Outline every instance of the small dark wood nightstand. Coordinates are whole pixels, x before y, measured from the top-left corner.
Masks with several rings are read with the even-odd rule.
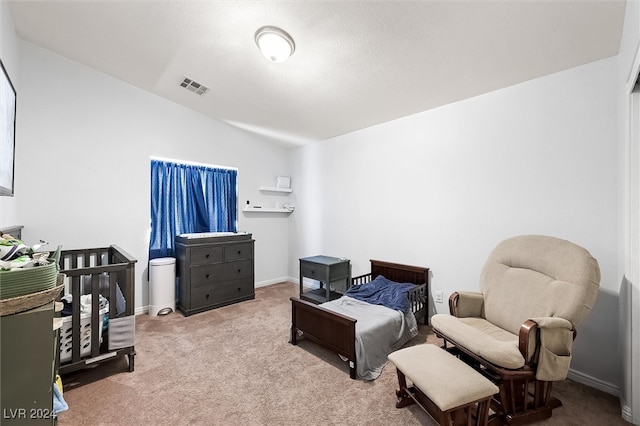
[[[317,304],[340,298],[343,294],[337,290],[337,286],[332,289],[332,284],[336,285],[344,281],[344,292],[349,288],[351,279],[351,268],[349,259],[319,255],[300,259],[300,298]],[[305,277],[315,280],[320,281],[320,289],[305,289],[303,281]]]

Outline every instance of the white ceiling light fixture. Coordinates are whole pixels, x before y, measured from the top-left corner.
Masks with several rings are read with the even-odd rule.
[[[280,63],[283,62],[291,56],[295,50],[295,44],[291,36],[286,32],[278,27],[270,26],[265,26],[258,29],[255,34],[255,42],[265,57],[272,62]]]

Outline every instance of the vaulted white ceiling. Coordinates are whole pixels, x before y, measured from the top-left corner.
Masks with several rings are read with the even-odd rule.
[[[293,146],[340,135],[618,54],[626,4],[623,0],[598,0],[390,1],[69,1],[9,1],[12,19],[19,37],[119,79],[217,119]],[[261,55],[254,42],[254,32],[265,24],[281,27],[295,39],[296,53],[283,64],[270,63]],[[202,97],[178,86],[186,75],[212,89]]]

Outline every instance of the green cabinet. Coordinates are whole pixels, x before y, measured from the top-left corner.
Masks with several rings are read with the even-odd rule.
[[[53,425],[53,388],[55,366],[56,336],[53,330],[54,303],[50,302],[44,306],[15,314],[0,317],[0,422],[3,426],[18,425]]]

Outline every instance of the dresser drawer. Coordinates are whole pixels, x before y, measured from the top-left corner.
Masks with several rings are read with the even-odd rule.
[[[213,305],[220,305],[240,299],[252,297],[254,293],[254,287],[253,278],[238,280],[225,283],[211,285],[191,290],[191,309],[196,309]]]
[[[233,280],[252,277],[253,275],[253,260],[243,260],[237,262],[203,265],[191,268],[191,288],[201,287]]]
[[[243,259],[253,259],[253,243],[240,243],[238,244],[230,244],[225,246],[224,255],[224,261],[226,262],[238,260]]]
[[[205,264],[212,263],[222,262],[223,258],[223,246],[204,246],[202,247],[195,247],[190,249],[191,262],[191,266],[201,265]]]

